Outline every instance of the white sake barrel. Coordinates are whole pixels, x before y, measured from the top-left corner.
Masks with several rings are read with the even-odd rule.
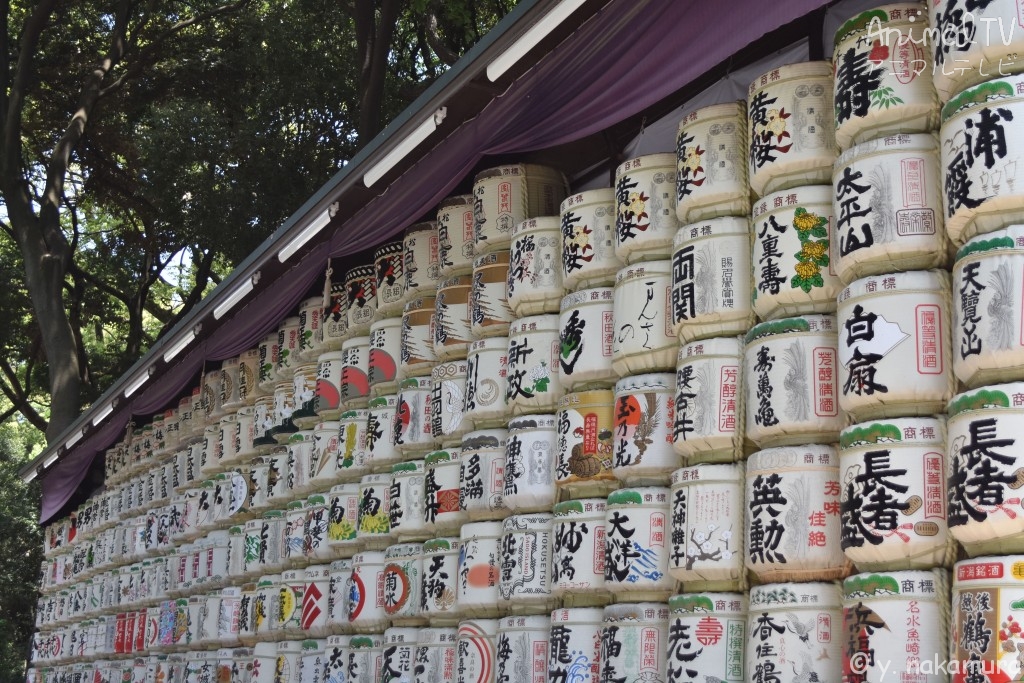
[[[600,682],[601,640],[604,612],[603,608],[585,608],[557,609],[551,613],[551,625],[549,645],[548,681],[572,680],[576,683],[596,683]]]
[[[304,530],[305,534],[302,551],[308,561],[313,562],[332,559],[334,555],[329,545],[328,530],[330,518],[330,492],[325,490],[325,493],[316,493],[308,496],[305,502],[306,517]]]
[[[799,683],[803,681],[839,681],[843,679],[843,650],[847,640],[839,629],[842,623],[842,600],[839,588],[832,583],[783,583],[757,586],[750,589],[745,646],[746,659],[744,680],[754,681],[760,671],[782,683]]]
[[[305,528],[306,512],[304,500],[297,500],[287,503],[285,514],[284,547],[284,562],[287,567],[304,567],[308,562],[309,558],[305,557],[303,553],[303,547],[305,539]]]
[[[667,658],[663,655],[669,635],[669,609],[666,603],[642,602],[616,604],[605,607],[601,641],[602,679],[615,680],[623,676],[628,680],[665,680],[667,672]]]
[[[282,572],[281,579],[278,630],[285,632],[292,635],[297,635],[301,630],[301,617],[304,591],[305,587],[305,569],[292,569]]]
[[[672,263],[672,284],[671,317],[675,333],[683,342],[710,337],[744,333],[756,321],[749,295],[751,290],[750,267],[750,222],[745,217],[729,216],[683,225],[675,235]]]
[[[1024,187],[1016,181],[1017,162],[1024,148],[1024,135],[1017,135],[1024,115],[1024,74],[994,80],[968,88],[951,99],[942,109],[942,123],[940,132],[946,231],[957,247],[977,235],[994,231],[1024,220]]]
[[[804,445],[765,449],[750,455],[747,461],[745,494],[746,516],[745,529],[746,567],[762,581],[785,580],[839,579],[850,573],[851,563],[844,557],[841,545],[839,459],[834,447],[826,445]]]
[[[401,239],[383,244],[374,251],[374,262],[377,299],[377,308],[376,315],[381,318],[394,316],[402,311],[405,289],[405,283],[403,243]]]
[[[254,644],[252,666],[251,683],[274,683],[277,659],[277,642],[262,642]]]
[[[458,613],[461,618],[495,616],[499,613],[499,604],[500,552],[499,541],[503,532],[502,522],[487,521],[467,523],[463,525],[460,531],[459,579],[457,595]]]
[[[349,681],[348,673],[349,663],[349,645],[352,635],[329,635],[326,640],[324,662],[321,681],[335,681],[342,683]]]
[[[285,513],[281,510],[271,510],[263,513],[259,520],[251,520],[259,523],[258,539],[259,543],[257,552],[258,564],[257,572],[279,571],[285,566],[284,557],[285,530],[286,522]],[[249,528],[247,523],[247,537],[249,534]],[[246,568],[248,573],[249,567],[247,562]]]
[[[506,403],[511,414],[518,414],[553,411],[563,392],[560,379],[559,364],[559,319],[556,314],[533,315],[518,319],[512,323],[509,330],[506,387]]]
[[[402,317],[391,317],[371,323],[368,359],[368,382],[370,391],[377,395],[392,393],[397,389],[397,378],[401,357]]]
[[[349,589],[353,567],[353,559],[343,559],[332,562],[330,566],[330,578],[328,600],[328,627],[332,633],[352,633],[351,625],[349,621],[349,604],[351,595]]]
[[[303,300],[299,305],[299,312],[298,316],[300,320],[299,335],[299,344],[298,359],[306,362],[315,361],[323,350],[322,337],[322,320],[324,305],[324,299],[322,295]]]
[[[272,392],[270,395],[257,397],[253,409],[253,420],[254,424],[253,443],[256,453],[266,453],[277,444],[271,431],[274,427],[274,409],[275,399]]]
[[[203,401],[202,396],[203,390],[202,386],[197,386],[192,389],[191,400],[192,420],[190,437],[195,438],[201,438],[207,421],[206,407],[207,403]],[[144,452],[143,443],[139,436],[143,434],[143,430],[136,430],[133,434],[131,455],[132,459],[129,469],[130,474],[137,473],[141,466],[141,460]],[[272,385],[271,390],[272,394],[276,385]],[[275,351],[275,359],[278,357]]]
[[[747,605],[746,595],[739,593],[687,593],[672,596],[668,601],[669,613],[669,631],[666,645],[667,683],[681,683],[691,679],[687,672],[695,669],[721,681],[743,681],[744,654],[747,641],[746,635]]]
[[[403,542],[424,540],[433,534],[428,530],[424,517],[425,495],[425,468],[423,459],[395,464],[392,469],[392,482],[390,492],[389,523],[392,536]]]
[[[514,313],[518,318],[545,313],[556,313],[563,294],[561,259],[561,230],[558,216],[545,216],[526,220],[516,225],[512,233],[507,289],[507,302]]]
[[[507,335],[508,327],[515,317],[507,301],[507,284],[510,254],[509,250],[505,249],[475,257],[469,304],[470,318],[470,331],[474,339]]]
[[[499,594],[503,611],[519,614],[531,614],[547,612],[554,607],[551,582],[552,525],[553,517],[550,512],[508,516],[503,523],[503,533],[499,542],[500,558]]]
[[[392,394],[371,399],[366,424],[366,462],[371,469],[376,472],[390,471],[391,466],[401,459],[394,443],[394,425],[397,407],[397,395]]]
[[[581,390],[611,387],[618,378],[612,364],[615,333],[614,312],[614,289],[610,287],[585,289],[566,295],[562,300],[559,319],[560,333],[559,361],[560,365],[560,379],[565,390]]]
[[[439,253],[439,278],[448,278],[458,275],[471,273],[475,237],[474,232],[473,195],[457,195],[446,198],[439,206],[437,216],[437,226]]]
[[[301,641],[301,654],[298,683],[319,683],[324,680],[324,672],[326,665],[325,648],[326,640],[305,639]]]
[[[369,399],[369,382],[368,378],[370,338],[368,335],[348,338],[343,344],[341,387],[341,405],[345,408],[365,408]]]
[[[347,590],[349,600],[348,607],[349,622],[358,633],[370,633],[382,631],[388,624],[388,618],[384,608],[382,584],[385,561],[384,553],[377,551],[364,551],[353,556],[353,568]]]
[[[295,425],[303,429],[312,428],[320,419],[316,411],[317,363],[304,363],[295,367],[292,377],[293,391],[295,410],[292,416],[292,420]]]
[[[557,456],[555,480],[561,496],[572,498],[606,495],[619,486],[612,472],[613,463],[614,397],[612,390],[595,390],[567,394],[560,400],[557,415]]]
[[[616,226],[616,256],[627,265],[641,261],[666,259],[670,256],[673,237],[679,226],[676,216],[675,202],[676,196],[676,159],[673,153],[646,155],[626,161],[617,168],[615,174]]]
[[[381,669],[382,680],[389,681],[407,681],[411,683],[415,666],[414,659],[419,629],[408,627],[393,627],[385,630],[383,634],[383,655]]]
[[[835,142],[833,108],[833,67],[827,60],[782,66],[760,76],[750,84],[747,103],[748,111],[749,179],[752,192],[759,198],[776,191],[819,182],[828,182],[838,150]]]
[[[1024,549],[1024,519],[1020,489],[1024,482],[1024,470],[1018,465],[1017,456],[1024,416],[1020,408],[1024,393],[1024,383],[1013,383],[987,386],[957,395],[949,404],[947,430],[947,520],[950,532],[971,556],[989,553],[1015,553]]]
[[[435,538],[425,542],[422,547],[423,561],[422,584],[419,592],[421,613],[433,624],[456,624],[458,583],[459,577],[459,561],[461,542],[459,538]]]
[[[346,334],[348,337],[368,334],[369,326],[375,315],[377,306],[376,283],[376,277],[373,265],[363,265],[350,269],[345,275],[345,288],[348,299],[347,317],[348,321]]]
[[[678,126],[676,138],[676,216],[681,225],[722,216],[748,214],[750,207],[747,158],[746,115],[744,102],[729,102],[704,107],[684,115]]]
[[[281,574],[262,575],[257,584],[253,615],[254,630],[256,639],[261,641],[276,640],[281,636],[279,632],[281,582],[282,578]]]
[[[679,343],[672,326],[672,263],[668,259],[641,263],[624,268],[617,273],[614,291],[614,333],[612,349],[613,368],[620,377],[638,373],[674,370]]]
[[[388,510],[390,506],[390,488],[391,478],[389,474],[377,473],[362,476],[359,486],[359,512],[357,530],[357,539],[362,547],[373,549],[382,549],[390,544],[390,531]]]
[[[836,320],[834,316],[813,315],[763,323],[751,328],[746,337],[744,367],[742,371],[746,409],[746,438],[763,447],[814,442],[833,443],[843,425],[843,416],[839,414],[838,396],[841,388],[837,371],[838,343]]]
[[[508,337],[492,337],[478,340],[471,343],[467,359],[467,370],[464,419],[474,428],[506,424],[509,416],[506,398],[508,353]]]
[[[223,391],[223,374],[219,369],[205,372],[202,379],[202,398],[208,425],[219,420],[226,412],[222,405]],[[144,426],[144,435],[149,441],[146,448],[153,450],[155,442],[153,435],[154,424]],[[298,337],[296,333],[295,340],[297,348]],[[287,319],[297,321],[297,317]]]
[[[424,519],[427,529],[439,533],[457,532],[463,523],[468,520],[468,515],[460,508],[460,497],[461,465],[459,448],[448,449],[431,452],[425,456],[424,495]]]
[[[402,318],[400,364],[400,374],[404,378],[427,375],[437,360],[433,350],[435,323],[435,296],[420,296],[406,303]]]
[[[605,522],[606,500],[598,498],[559,502],[553,507],[552,544],[552,594],[566,606],[603,605],[609,601],[609,594],[605,587],[604,569],[605,565]]]
[[[384,558],[385,563],[382,582],[384,610],[393,625],[410,626],[427,623],[427,617],[421,614],[421,597],[423,562],[422,543],[390,545],[385,551]]]
[[[460,477],[460,509],[468,514],[470,520],[500,519],[510,513],[504,505],[502,498],[504,486],[505,454],[507,431],[503,429],[489,429],[470,432],[463,436],[460,459],[461,468]]]
[[[861,277],[908,270],[948,267],[950,244],[944,229],[938,142],[936,136],[931,134],[903,134],[867,141],[849,149],[838,157],[833,175],[833,215],[835,222],[833,237],[838,244],[836,273],[845,284]]]
[[[164,424],[166,453],[172,453],[180,446],[180,417],[176,406],[168,408],[164,412]],[[241,384],[241,380],[239,380],[240,403],[249,405],[250,401],[244,393]],[[242,354],[239,358],[239,377],[241,377],[242,370],[241,359],[247,355],[252,356],[254,351],[250,350]]]
[[[329,635],[329,629],[327,625],[327,618],[329,614],[329,607],[328,603],[330,578],[330,565],[326,564],[308,566],[305,571],[306,583],[303,594],[303,598],[301,618],[301,628],[307,634],[317,637]]]
[[[951,599],[952,606],[950,655],[952,660],[946,667],[959,672],[955,678],[964,680],[973,675],[983,675],[989,680],[1011,679],[1016,676],[1020,666],[1018,658],[1020,650],[1016,648],[1022,638],[1019,604],[1023,597],[1019,576],[1024,568],[1024,557],[1016,555],[982,557],[960,561],[955,565]],[[945,658],[941,653],[937,659],[942,663]],[[931,658],[922,657],[922,673],[925,660]],[[930,673],[941,674],[933,669]]]
[[[554,465],[557,442],[557,420],[554,414],[525,416],[509,419],[504,478],[503,505],[514,513],[549,511],[557,500],[557,490],[554,483]]]
[[[556,215],[560,203],[567,194],[568,188],[564,175],[555,169],[535,164],[514,164],[483,170],[474,177],[473,191],[474,199],[474,253],[478,255],[509,247],[513,227],[530,217]]]
[[[956,390],[952,369],[949,331],[950,281],[946,271],[914,271],[881,276],[872,276],[855,281],[840,294],[837,318],[840,325],[838,383],[840,408],[857,421],[891,416],[928,415],[940,412]]]
[[[615,193],[612,188],[600,188],[570,195],[562,203],[560,208],[562,241],[561,248],[563,288],[574,291],[582,288],[614,284],[615,273],[625,264],[615,255],[616,241],[615,220],[616,216]]]
[[[325,288],[328,292],[328,299],[323,314],[323,331],[324,349],[333,351],[340,350],[343,340],[348,337],[349,313],[349,306],[348,291],[344,277],[339,273],[337,277],[332,277],[334,269],[328,268],[327,275],[328,284]]]
[[[297,355],[300,347],[299,335],[300,321],[298,316],[286,317],[278,329],[278,352],[275,370],[278,381],[290,380],[294,370],[298,365]]]
[[[435,365],[431,372],[432,390],[430,412],[430,424],[431,434],[436,443],[443,444],[461,442],[461,437],[470,426],[464,421],[466,384],[468,365],[467,360],[455,360]]]
[[[360,477],[370,471],[370,465],[367,439],[369,426],[380,429],[379,423],[371,424],[369,420],[370,410],[349,410],[342,413],[339,417],[338,441],[336,467],[337,475],[342,482],[357,482]]]
[[[420,628],[418,637],[415,657],[416,665],[413,683],[455,683],[457,628]]]
[[[833,212],[833,191],[830,185],[808,185],[775,193],[754,204],[751,225],[753,236],[752,262],[753,268],[754,309],[761,321],[811,313],[827,313],[835,310],[837,296],[842,287],[836,271],[837,250]]]
[[[947,660],[950,613],[948,608],[949,575],[944,569],[930,571],[895,571],[887,573],[862,573],[847,578],[843,583],[843,631],[848,639],[843,654],[843,669],[871,680],[885,675],[882,671],[891,669],[918,675],[920,680],[938,683],[948,679],[938,671],[925,672],[923,664]]]
[[[349,677],[345,680],[358,681],[379,681],[383,671],[383,637],[380,633],[371,635],[365,634],[356,635],[351,638],[349,648],[350,656]]]
[[[681,465],[681,459],[672,446],[673,430],[675,423],[675,374],[660,373],[625,377],[615,384],[614,448],[613,473],[617,479],[629,486],[667,484],[671,473]]]
[[[1017,331],[1024,329],[1024,297],[1020,283],[1024,280],[1024,225],[1011,225],[1005,229],[973,238],[958,251],[953,272],[953,369],[956,377],[968,387],[975,388],[987,383],[1024,380],[1024,336]]]
[[[339,479],[339,473],[337,467],[338,462],[340,422],[336,421],[319,422],[313,430],[313,447],[310,460],[310,481],[311,490],[325,491]]]
[[[841,504],[842,544],[845,555],[862,570],[882,570],[902,568],[921,569],[950,564],[954,547],[946,526],[946,501],[944,493],[946,440],[945,420],[940,418],[904,418],[854,425],[843,430],[840,439],[841,480],[843,488]]]
[[[359,505],[359,485],[354,483],[334,485],[329,492],[329,504],[327,538],[328,547],[338,556],[351,555],[358,546],[357,533]]]
[[[548,683],[548,675],[547,668],[551,621],[548,614],[540,616],[511,616],[500,619],[497,640],[496,680],[510,683],[514,680],[518,683]]]
[[[943,48],[925,40],[927,18],[926,9],[919,3],[900,3],[870,9],[847,19],[835,33],[834,52],[835,78],[834,91],[836,138],[839,148],[844,150],[869,140],[902,133],[927,133],[938,127],[938,98],[930,76],[934,48]]]
[[[329,351],[319,356],[318,361],[316,392],[316,401],[317,413],[322,420],[337,419],[342,410],[341,401],[343,363],[344,351]]]
[[[940,39],[934,38],[923,47],[936,51],[931,74],[940,100],[946,102],[962,89],[1000,75],[1020,73],[1024,67],[1019,53],[1022,38],[1014,29],[1018,19],[1018,7],[1013,3],[1002,1],[975,4],[961,0],[954,0],[941,5],[931,4],[929,27]]]
[[[259,386],[260,370],[260,350],[258,346],[241,353],[239,357],[238,380],[239,401],[245,406],[252,406],[256,398],[262,392]],[[173,438],[180,439],[180,423],[172,430]]]
[[[705,462],[732,462],[740,459],[743,454],[744,431],[743,386],[740,381],[743,362],[743,345],[740,337],[724,337],[693,342],[680,346],[676,371],[675,418],[673,434],[673,447],[690,465]]]
[[[431,430],[431,407],[432,381],[430,377],[412,377],[401,380],[393,428],[393,438],[395,447],[404,459],[420,456],[434,448],[434,441]]]
[[[405,290],[401,303],[405,304],[420,296],[433,295],[439,276],[440,263],[437,230],[435,221],[413,224],[405,232],[403,239]]]
[[[179,445],[186,445],[195,435],[194,419],[192,411],[192,404],[191,393],[180,399],[178,404],[179,424]],[[120,461],[118,481],[123,480],[124,474],[128,466],[126,447],[122,446],[122,456]],[[270,336],[272,336],[276,346],[276,331],[260,344],[260,353],[270,350],[264,346],[264,342],[268,342]],[[273,386],[271,381],[270,390],[272,391]],[[261,366],[261,377],[262,375],[262,364]]]
[[[457,652],[456,679],[457,683],[488,683],[493,680],[496,663],[496,639],[499,623],[497,619],[474,619],[459,622],[457,634]]]
[[[614,595],[625,595],[630,600],[665,600],[675,589],[674,579],[667,573],[670,550],[670,490],[666,487],[639,487],[614,491],[608,495],[605,522],[606,537],[605,554],[605,588]]]
[[[313,448],[313,430],[303,430],[291,435],[287,444],[289,461],[289,477],[288,482],[289,496],[293,498],[300,495],[305,496],[313,490],[309,480]]]
[[[236,413],[223,416],[219,422],[219,447],[221,454],[221,466],[228,467],[238,465],[241,461],[238,455],[236,438],[238,430]],[[157,488],[154,500],[158,501],[162,492],[160,480],[153,482]],[[159,478],[163,478],[162,468],[158,468],[155,475]]]
[[[671,476],[671,544],[668,570],[672,577],[683,582],[687,589],[715,591],[741,589],[745,582],[743,534],[745,514],[743,509],[744,473],[742,464],[706,464],[678,469]]]
[[[472,336],[470,332],[470,298],[472,287],[472,274],[467,274],[446,279],[439,283],[435,300],[435,321],[433,343],[433,351],[438,360],[446,361],[465,358]]]

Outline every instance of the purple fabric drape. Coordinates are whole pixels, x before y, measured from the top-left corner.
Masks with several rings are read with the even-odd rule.
[[[762,0],[732,0],[727,6],[702,0],[613,0],[485,107],[479,115],[448,134],[419,161],[309,253],[279,281],[245,303],[207,341],[190,350],[150,386],[118,407],[99,431],[75,446],[74,452],[51,470],[43,481],[42,523],[47,521],[67,503],[95,456],[117,440],[133,415],[148,418],[196,382],[205,362],[227,359],[251,348],[294,308],[326,266],[328,257],[344,257],[390,238],[436,206],[486,155],[524,153],[578,140],[637,113],[673,93],[761,36],[825,4],[822,0],[777,0],[768,8]]]

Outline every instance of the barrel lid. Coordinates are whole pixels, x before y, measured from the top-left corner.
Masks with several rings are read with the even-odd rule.
[[[940,150],[936,133],[900,133],[866,141],[849,148],[840,154],[835,164],[833,174],[833,184],[843,173],[844,167],[866,156],[878,153],[906,153],[915,152],[936,153]]]
[[[642,602],[638,603],[618,603],[605,606],[604,611],[604,622],[611,622],[620,621],[635,622],[667,621],[669,617],[669,609],[666,603]]]
[[[633,171],[640,170],[644,171],[653,170],[660,168],[668,168],[674,173],[676,169],[676,156],[674,152],[672,153],[661,153],[641,156],[625,161],[616,168],[615,175],[618,178]]]
[[[478,269],[495,264],[501,265],[508,264],[510,256],[510,249],[500,249],[475,256],[473,260],[473,268]]]
[[[534,530],[539,527],[550,529],[554,516],[552,513],[537,512],[533,513],[518,515],[512,515],[505,518],[502,522],[503,533],[522,531]]]
[[[942,589],[946,582],[944,576],[936,571],[909,571],[875,572],[857,574],[844,579],[842,586],[844,599],[851,600],[862,598],[877,598],[897,595],[903,595],[916,598],[935,597],[943,593]]]
[[[430,376],[422,376],[420,377],[410,377],[401,380],[399,387],[401,391],[410,390],[423,390],[430,391],[432,387],[433,381]]]
[[[404,307],[404,313],[408,314],[418,310],[425,309],[434,310],[436,298],[433,294],[428,296],[420,296],[407,302]]]
[[[317,424],[314,430],[315,433],[324,431],[333,432],[337,432],[340,427],[340,422],[336,420],[334,421],[327,421],[321,422]]]
[[[346,274],[346,281],[364,278],[375,277],[375,269],[373,265],[360,265],[349,269]]]
[[[455,195],[447,197],[440,202],[439,207],[439,211],[445,209],[457,206],[467,206],[472,207],[474,200],[474,196],[471,194],[466,194],[464,195]]]
[[[503,351],[508,349],[508,336],[502,336],[500,337],[490,337],[473,340],[470,345],[468,353],[471,354],[487,350],[498,350]]]
[[[381,396],[370,399],[369,404],[369,409],[372,410],[384,408],[393,408],[397,406],[397,394],[388,394],[390,395]]]
[[[510,418],[508,422],[508,429],[509,433],[530,429],[551,429],[556,427],[557,423],[557,416],[553,414],[544,414],[540,415],[527,415]]]
[[[799,317],[788,318],[761,323],[751,328],[746,335],[744,342],[748,345],[759,339],[780,334],[808,332],[830,333],[837,334],[836,318],[832,315],[808,315]]]
[[[745,102],[741,100],[716,104],[703,107],[684,113],[677,129],[680,133],[689,126],[701,124],[714,119],[729,117],[737,117],[742,126],[746,125],[747,108]]]
[[[693,466],[680,468],[674,471],[671,476],[671,482],[674,487],[679,485],[696,484],[706,482],[730,482],[739,483],[743,481],[744,475],[742,466],[738,464],[699,464]]]
[[[449,644],[454,644],[457,639],[457,628],[450,628],[425,627],[419,629],[419,636],[417,642],[419,646],[427,646]]]
[[[611,304],[614,300],[614,288],[610,287],[601,287],[597,288],[584,289],[569,293],[561,299],[560,309],[563,313],[572,307],[590,302],[604,302]]]
[[[696,361],[703,357],[713,357],[722,356],[740,358],[743,354],[743,337],[718,337],[685,343],[680,346],[677,358],[677,364],[683,364]]]
[[[754,202],[752,208],[752,215],[754,220],[779,212],[793,211],[795,215],[794,220],[799,229],[812,229],[815,225],[826,226],[828,217],[832,213],[833,197],[833,185],[806,185],[779,191],[769,194]],[[822,212],[812,211],[807,208],[826,207]],[[757,231],[758,227],[755,225],[752,230]]]
[[[604,609],[599,607],[581,607],[577,608],[562,608],[554,610],[551,615],[551,621],[561,623],[582,623],[599,624],[603,623],[604,613]]]
[[[344,571],[351,570],[354,565],[353,559],[349,558],[333,560],[330,564],[330,568],[332,572]]]
[[[750,233],[750,220],[746,217],[727,216],[708,219],[702,221],[681,226],[676,232],[673,239],[673,248],[678,248],[692,241],[710,237],[739,236],[747,237]]]
[[[398,241],[390,242],[382,245],[374,251],[374,259],[375,261],[384,257],[401,255],[404,247],[403,241],[399,240]]]
[[[881,6],[860,13],[845,21],[836,31],[834,35],[834,44],[838,51],[840,42],[854,36],[858,36],[862,33],[872,31],[872,23],[897,24],[914,22],[918,19],[922,20],[924,29],[928,22],[928,17],[920,3],[902,3]],[[892,15],[892,10],[898,10],[899,14]]]
[[[550,616],[533,615],[531,616],[511,616],[503,617],[500,621],[499,627],[503,632],[507,630],[549,630],[551,623]]]
[[[914,271],[868,276],[853,281],[839,294],[838,301],[840,305],[849,299],[867,296],[883,296],[889,293],[900,294],[912,293],[917,290],[946,292],[950,287],[949,275],[944,271],[928,270],[926,271]]]
[[[380,634],[375,634],[371,635],[352,635],[348,645],[352,649],[377,649],[383,647],[383,636]]]
[[[340,422],[357,421],[357,422],[366,420],[369,414],[369,409],[355,409],[353,410],[345,410],[339,417],[339,429],[340,427]]]
[[[722,615],[746,615],[747,599],[746,595],[739,593],[687,593],[671,596],[668,601],[669,609],[673,612],[686,612],[696,614],[707,614],[712,613]]]
[[[976,236],[965,243],[957,252],[956,256],[957,268],[960,261],[975,254],[981,254],[994,251],[1024,249],[1024,224],[1015,224],[999,230]]]
[[[621,378],[616,383],[614,389],[615,394],[643,391],[659,391],[666,390],[674,393],[676,388],[676,377],[674,373],[649,373]]]
[[[560,328],[558,314],[539,314],[522,317],[517,319],[511,323],[509,331],[509,336],[531,332],[557,332]]]
[[[404,544],[394,544],[389,546],[385,549],[384,556],[385,560],[400,558],[418,557],[423,553],[423,545],[419,543],[406,543]]]
[[[820,444],[809,444],[794,446],[782,446],[760,450],[750,455],[747,460],[746,475],[748,479],[759,475],[760,471],[783,467],[796,467],[804,470],[825,469],[835,468],[838,463],[835,449],[832,445]]]
[[[859,423],[845,428],[840,432],[840,449],[898,443],[918,443],[941,444],[945,443],[946,423],[945,417],[911,417],[907,418],[896,418]]]
[[[606,404],[610,406],[614,400],[614,392],[610,389],[596,389],[588,391],[566,393],[559,399],[558,404],[559,410],[574,408],[578,405],[582,404],[589,405],[597,405]]]
[[[596,499],[580,499],[565,501],[558,503],[553,506],[553,513],[556,517],[560,517],[582,515],[603,515],[607,505],[606,499],[594,498]],[[587,512],[585,508],[589,503],[591,510]]]
[[[1018,86],[1024,86],[1024,75],[1017,75],[997,78],[965,89],[953,97],[942,107],[941,122],[943,128],[950,118],[991,102],[1004,102],[1017,96]],[[944,138],[946,131],[942,131]]]
[[[392,467],[392,474],[403,474],[407,473],[414,474],[418,472],[422,472],[425,464],[423,460],[417,460],[413,461],[408,461],[394,464]]]
[[[511,237],[514,239],[522,235],[538,231],[561,232],[560,227],[561,221],[560,216],[541,216],[527,219],[516,224],[512,230]]]
[[[426,221],[419,223],[413,224],[408,227],[405,232],[405,238],[427,231],[432,231],[436,232],[436,221]]]
[[[397,316],[379,319],[374,321],[370,326],[371,336],[372,337],[375,331],[390,327],[401,328],[402,320],[401,316],[395,315]]]
[[[974,410],[1008,408],[1024,405],[1024,381],[982,387],[961,393],[953,397],[947,405],[947,417],[951,419],[961,413]]]
[[[461,538],[464,543],[466,539],[476,536],[489,537],[497,537],[502,535],[503,531],[503,523],[494,521],[484,521],[480,522],[471,522],[463,524],[461,528]]]
[[[436,553],[457,552],[461,547],[461,539],[453,537],[431,539],[424,542],[422,547],[424,553]]]
[[[640,262],[626,266],[616,273],[616,288],[622,283],[627,281],[655,276],[664,276],[671,275],[672,269],[671,260],[664,260],[650,261]]]
[[[819,77],[831,79],[833,74],[833,67],[831,61],[812,61],[789,64],[777,67],[759,76],[752,81],[748,92],[753,93],[757,91],[774,87],[786,80],[797,78],[812,78]],[[830,82],[828,88],[833,88]]]
[[[359,484],[355,482],[338,484],[331,487],[330,494],[334,496],[345,494],[354,495],[358,495]]]
[[[637,487],[619,489],[610,493],[607,500],[607,506],[658,504],[659,500],[667,502],[670,492],[668,487]]]
[[[349,338],[343,342],[343,350],[347,350],[354,347],[365,346],[369,347],[370,341],[370,337],[368,336],[360,336]]]
[[[440,450],[431,452],[426,455],[424,459],[424,463],[426,466],[435,465],[441,463],[458,461],[460,455],[461,449],[456,448],[454,449]]]
[[[472,284],[472,275],[456,275],[443,280],[438,284],[437,289],[440,293],[441,290],[458,287],[470,287]]]
[[[786,583],[768,584],[751,587],[749,594],[749,609],[772,607],[784,607],[788,609],[841,609],[841,597],[839,588],[834,583],[812,582],[810,583]]]
[[[599,188],[570,194],[560,205],[560,214],[564,214],[570,211],[576,210],[586,205],[597,204],[609,204],[614,205],[615,200],[614,189],[610,188]]]
[[[313,494],[308,496],[306,500],[306,506],[309,507],[321,505],[326,505],[327,503],[326,497],[322,494]]]
[[[371,564],[383,564],[385,560],[385,555],[383,551],[367,550],[354,554],[352,558],[354,571],[364,566]]]

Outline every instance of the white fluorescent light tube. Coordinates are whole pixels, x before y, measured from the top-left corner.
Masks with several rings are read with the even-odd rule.
[[[113,407],[112,403],[108,403],[104,408],[102,408],[98,414],[92,418],[92,424],[95,428],[97,426],[113,412]]]
[[[194,331],[189,331],[185,336],[180,339],[169,349],[165,352],[163,358],[165,362],[168,362],[182,352],[189,346],[196,336]],[[126,397],[130,394],[126,391]]]
[[[246,278],[243,283],[232,292],[215,308],[213,313],[214,318],[218,320],[253,291],[254,287],[251,278]]]
[[[328,225],[331,219],[329,210],[324,210],[322,214],[309,223],[304,229],[282,248],[278,253],[278,258],[281,263],[286,261],[319,232]]]
[[[364,185],[369,188],[378,181],[386,174],[400,161],[433,133],[446,116],[447,112],[446,107],[441,107],[425,120],[386,155],[366,172],[364,176]]]
[[[489,63],[486,70],[489,81],[494,82],[519,61],[527,53],[585,2],[587,0],[562,0],[543,17],[539,20],[500,55]]]
[[[149,375],[148,371],[143,373],[134,380],[132,382],[124,391],[124,397],[129,397],[141,388],[149,379]]]
[[[25,484],[29,483],[35,479],[37,475],[37,469],[33,468],[24,476],[22,480]]]
[[[83,435],[83,431],[79,430],[71,437],[65,443],[65,449],[68,450],[81,439]]]
[[[43,468],[47,468],[57,461],[58,457],[58,453],[54,452],[53,454],[46,459],[43,463]]]

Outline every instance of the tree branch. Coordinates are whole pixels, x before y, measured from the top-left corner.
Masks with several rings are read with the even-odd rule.
[[[450,66],[454,65],[458,60],[459,56],[445,45],[443,40],[438,32],[438,21],[436,12],[432,11],[428,13],[424,28],[427,43],[433,52],[444,62]]]
[[[21,386],[13,369],[5,359],[0,359],[0,371],[11,381],[13,386],[9,386],[7,382],[0,382],[0,390],[12,404],[34,427],[43,432],[47,429],[48,423],[36,410],[31,404],[29,397],[20,394],[18,390]]]
[[[213,250],[209,250],[204,255],[197,268],[195,278],[195,285],[185,299],[181,308],[173,317],[164,324],[157,337],[158,339],[162,337],[190,312],[193,307],[202,299],[203,292],[212,274],[212,266],[215,256]]]

